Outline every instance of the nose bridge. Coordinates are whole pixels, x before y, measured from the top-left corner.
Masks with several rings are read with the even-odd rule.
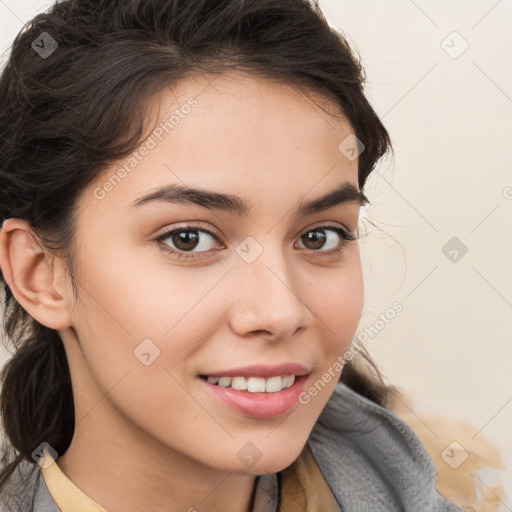
[[[297,280],[293,274],[293,269],[287,261],[279,244],[271,245],[269,239],[264,245],[249,237],[236,249],[239,257],[235,265],[235,271],[236,287],[233,298],[233,305],[231,321],[233,329],[241,335],[250,331],[266,330],[277,338],[284,338],[290,336],[300,327],[305,324],[307,309],[297,289]]]

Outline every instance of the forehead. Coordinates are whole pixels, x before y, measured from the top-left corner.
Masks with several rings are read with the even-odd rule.
[[[121,212],[145,191],[166,183],[199,184],[215,190],[227,190],[240,196],[257,196],[261,194],[283,201],[283,191],[287,197],[299,199],[310,190],[315,196],[347,180],[357,186],[357,160],[351,162],[340,153],[338,146],[353,131],[349,123],[340,115],[333,117],[326,112],[340,113],[339,105],[331,98],[315,91],[301,88],[273,79],[258,77],[237,71],[218,75],[198,75],[183,80],[173,87],[165,89],[148,101],[150,133],[133,154],[109,167],[89,188],[83,199],[85,203],[95,203],[94,190],[101,189],[105,194],[99,208],[110,206]]]
[[[270,104],[278,103],[284,108],[292,106],[296,108],[297,102],[309,104],[310,109],[320,112],[319,104],[333,113],[341,114],[341,107],[329,91],[322,92],[310,86],[291,78],[263,75],[254,71],[245,71],[238,69],[233,69],[219,74],[207,73],[192,75],[177,82],[171,87],[165,89],[158,95],[152,97],[150,101],[154,103],[168,104],[171,108],[182,102],[192,95],[200,97],[203,108],[211,108],[216,105],[224,109],[232,107],[233,111],[240,106],[251,107],[262,102]]]

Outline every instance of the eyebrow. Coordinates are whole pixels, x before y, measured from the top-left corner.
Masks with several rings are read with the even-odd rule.
[[[245,200],[236,195],[220,193],[199,188],[195,188],[181,184],[170,184],[152,191],[130,203],[130,207],[138,207],[155,201],[179,204],[195,204],[206,208],[224,211],[239,216],[248,216],[252,209]],[[353,202],[363,206],[369,202],[368,198],[357,188],[349,182],[343,182],[335,189],[319,197],[307,202],[301,202],[295,210],[295,216],[301,217],[325,210],[344,203]]]

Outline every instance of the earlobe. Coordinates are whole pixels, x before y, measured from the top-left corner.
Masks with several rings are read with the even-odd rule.
[[[55,269],[53,264],[56,258],[42,249],[37,237],[27,221],[15,218],[11,218],[4,221],[0,235],[0,265],[5,280],[17,302],[35,319],[41,324],[53,329],[63,329],[71,325],[71,317],[68,310],[68,303],[56,287]]]

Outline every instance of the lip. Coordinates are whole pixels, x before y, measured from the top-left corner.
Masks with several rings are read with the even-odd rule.
[[[198,377],[199,382],[205,387],[205,391],[212,394],[214,398],[219,400],[230,407],[235,411],[249,417],[261,419],[267,419],[277,417],[287,412],[297,405],[299,397],[304,387],[305,382],[308,378],[308,375],[296,376],[294,383],[290,387],[277,392],[261,392],[253,393],[248,391],[236,390],[230,387],[225,388],[214,384],[211,384],[205,379]],[[239,373],[232,376],[244,376]],[[224,373],[220,376],[230,376]],[[250,376],[256,376],[253,372]],[[271,370],[274,371],[276,367]]]
[[[255,364],[243,367],[234,368],[223,370],[216,372],[210,372],[201,375],[216,377],[221,377],[225,376],[230,377],[236,377],[240,376],[245,377],[257,377],[268,378],[276,376],[292,375],[299,376],[303,376],[309,374],[309,369],[305,366],[298,363],[289,362],[281,364],[270,366],[271,365]]]

